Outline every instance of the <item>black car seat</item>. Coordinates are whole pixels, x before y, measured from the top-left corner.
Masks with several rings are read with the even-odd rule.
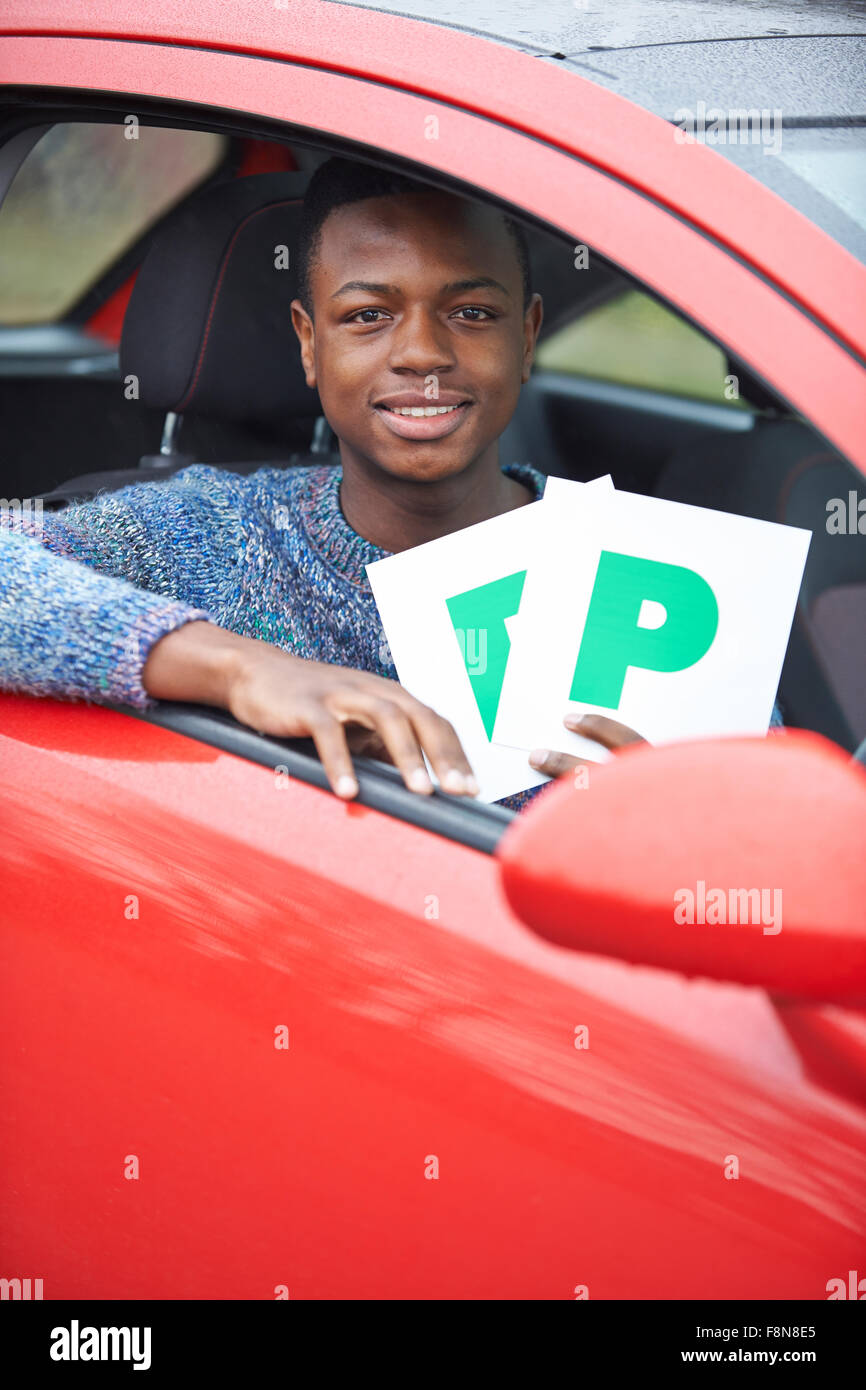
[[[164,478],[197,460],[179,449],[179,432],[184,413],[194,412],[228,421],[279,427],[302,416],[310,417],[314,462],[325,462],[332,455],[333,437],[322,416],[317,393],[306,385],[289,306],[297,294],[297,237],[307,174],[269,173],[215,184],[188,199],[159,229],[140,268],[124,320],[120,351],[121,376],[125,389],[137,391],[142,404],[166,413],[161,453],[144,457],[138,468],[92,472],[66,481],[41,498],[48,508],[134,483]],[[267,465],[261,460],[216,465],[242,474]],[[312,455],[295,455],[288,462],[310,462]]]
[[[827,527],[832,500],[866,495],[863,477],[839,454],[827,446],[806,424],[796,418],[757,420],[751,431],[733,437],[726,432],[677,451],[663,468],[654,490],[659,496],[800,527],[813,532],[778,693],[786,723],[820,732],[851,752],[866,738],[866,537],[849,528],[842,535]]]

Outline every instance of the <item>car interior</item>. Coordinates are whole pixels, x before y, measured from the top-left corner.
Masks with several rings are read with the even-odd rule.
[[[294,245],[305,187],[316,164],[341,149],[316,145],[286,130],[234,124],[153,113],[153,124],[165,129],[216,129],[223,139],[221,160],[194,188],[142,230],[54,321],[9,322],[0,297],[0,409],[4,423],[0,494],[41,500],[46,510],[145,480],[162,479],[196,461],[247,474],[267,464],[339,463],[336,441],[304,379],[289,307],[296,294]],[[740,400],[714,399],[546,366],[543,348],[582,319],[637,288],[619,269],[590,251],[588,267],[576,273],[573,240],[524,218],[534,283],[546,302],[538,362],[500,447],[501,461],[529,461],[545,473],[584,481],[610,471],[616,487],[807,528],[813,536],[779,692],[785,724],[819,731],[853,754],[866,738],[866,546],[861,535],[829,532],[826,500],[864,491],[860,473],[742,363],[724,358],[725,371],[737,378]],[[13,122],[0,115],[0,201],[49,132],[65,122],[118,123],[123,117],[107,103],[101,108],[18,111]],[[277,245],[287,247],[289,269],[276,280],[263,270]],[[0,257],[4,247],[4,205],[0,205]],[[258,756],[245,732],[245,756]],[[375,162],[375,150],[355,155]]]

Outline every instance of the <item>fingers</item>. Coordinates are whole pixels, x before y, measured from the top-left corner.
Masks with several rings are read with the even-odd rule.
[[[609,750],[614,751],[636,742],[644,742],[641,736],[627,726],[599,714],[578,715],[568,713],[564,718],[564,724],[570,730],[593,740]],[[528,756],[531,766],[551,777],[559,777],[572,772],[577,768],[590,766],[585,759],[554,750],[536,749]]]
[[[373,737],[380,739],[409,789],[424,794],[432,794],[433,788],[410,724],[405,715],[395,707],[382,702],[380,708],[374,703],[368,714],[375,724]],[[332,789],[341,799],[352,799],[359,790],[344,726],[340,719],[329,715],[314,715],[309,720],[310,731]]]
[[[443,790],[458,795],[477,796],[479,788],[471,767],[456,732],[450,722],[419,702],[413,701],[410,718]]]
[[[330,702],[330,713],[340,722],[358,722],[380,739],[409,790],[425,795],[432,794],[433,785],[424,762],[423,749],[443,790],[456,795],[476,796],[479,788],[452,724],[398,688],[393,697],[360,690],[343,694],[339,700]]]
[[[350,750],[350,737],[357,747],[383,748],[401,774],[408,789],[428,796],[435,790],[424,760],[425,754],[443,790],[459,795],[477,796],[480,791],[453,725],[406,692],[399,684],[367,673],[306,661],[290,666],[291,685],[284,681],[282,665],[271,657],[261,660],[233,700],[231,712],[242,721],[286,737],[311,736],[333,791],[346,800],[356,796],[359,788]],[[270,717],[262,721],[263,706]]]
[[[391,764],[391,757],[380,736],[374,731],[359,725],[345,724],[345,729],[348,746],[353,759],[360,756]]]
[[[587,714],[582,716],[568,713],[564,718],[564,725],[572,731],[594,740],[609,750],[614,750],[632,743],[645,741],[641,736],[627,726],[600,714]]]
[[[530,754],[529,761],[532,767],[554,778],[570,773],[579,766],[586,766],[585,761],[572,755],[545,749],[537,749]]]
[[[368,710],[375,723],[375,730],[390,755],[392,761],[401,773],[408,788],[421,794],[432,794],[433,786],[423,760],[421,749],[409,718],[396,704],[383,700],[373,704]]]
[[[333,791],[341,799],[352,799],[359,790],[343,727],[339,721],[326,715],[316,714],[308,720],[309,730]]]

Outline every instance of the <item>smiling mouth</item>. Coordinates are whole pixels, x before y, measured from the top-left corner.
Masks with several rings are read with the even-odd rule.
[[[455,405],[435,406],[390,407],[378,404],[375,409],[391,432],[405,439],[429,440],[443,437],[453,432],[462,423],[471,407],[471,402],[467,401]]]
[[[455,410],[460,408],[460,405],[420,407],[391,407],[384,405],[377,407],[397,414],[414,418],[429,417],[450,413]]]

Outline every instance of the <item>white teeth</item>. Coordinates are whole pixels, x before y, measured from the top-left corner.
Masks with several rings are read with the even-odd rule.
[[[405,416],[420,417],[440,415],[450,412],[460,407],[456,406],[443,406],[437,407],[434,406],[430,407],[385,407],[391,409],[393,413],[397,413]]]

